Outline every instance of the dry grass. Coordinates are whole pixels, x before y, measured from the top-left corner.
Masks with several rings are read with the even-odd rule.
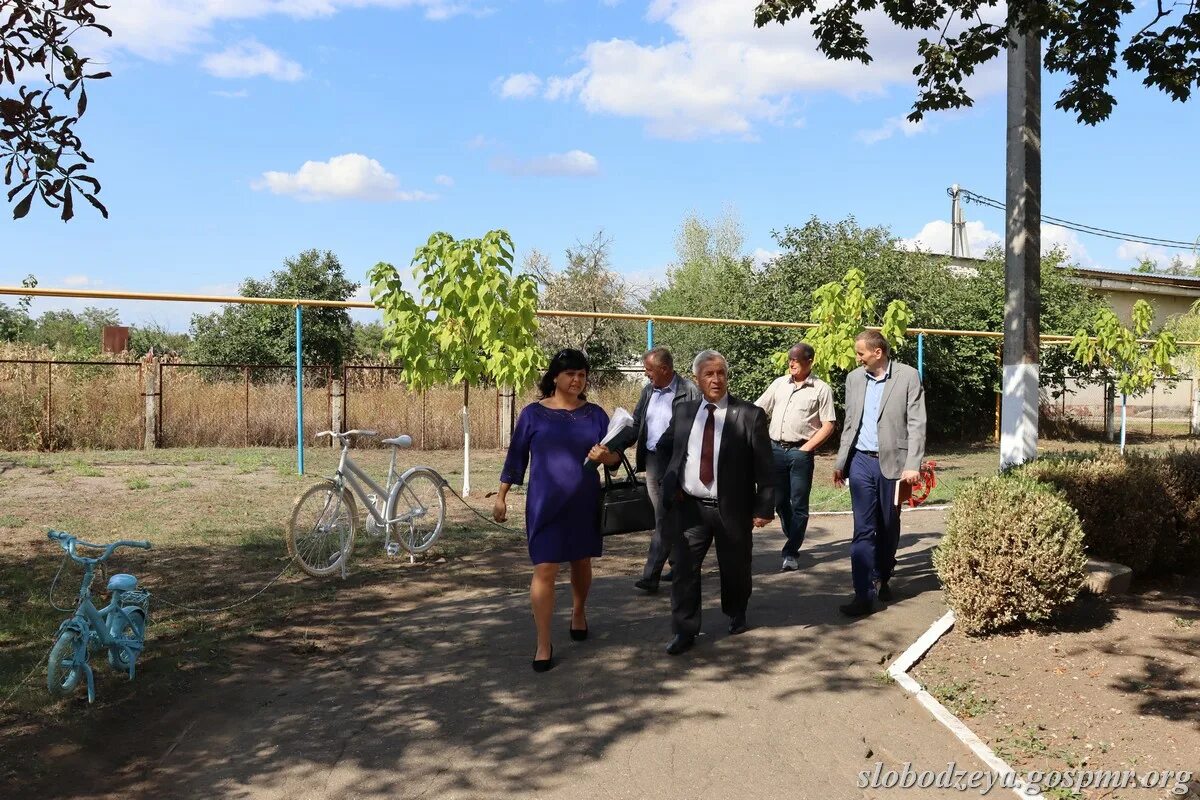
[[[139,447],[144,435],[143,369],[138,366],[14,364],[0,363],[0,450],[129,449]],[[280,447],[294,444],[296,394],[291,368],[210,368],[165,364],[162,370],[161,445],[168,447]],[[347,373],[345,427],[375,428],[390,435],[409,433],[419,449],[434,450],[462,447],[462,388],[444,387],[421,393],[408,390],[391,370],[350,369]],[[333,405],[326,368],[307,368],[303,395],[305,436],[309,442],[316,432],[332,427]],[[500,413],[498,391],[490,388],[473,388],[470,397],[470,426],[473,445],[484,448],[497,448]],[[641,386],[634,380],[593,391],[592,399],[608,409],[621,405],[631,410]],[[0,346],[0,358],[50,359],[49,351]],[[535,398],[531,391],[518,398],[519,407]]]

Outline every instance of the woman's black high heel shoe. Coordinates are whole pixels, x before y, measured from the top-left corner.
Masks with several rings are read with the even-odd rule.
[[[585,641],[588,637],[588,628],[579,629],[569,628],[570,638],[575,641]]]
[[[540,659],[534,658],[532,662],[532,669],[536,672],[542,673],[550,670],[553,665],[553,646],[551,646],[551,650],[549,658],[545,659]]]

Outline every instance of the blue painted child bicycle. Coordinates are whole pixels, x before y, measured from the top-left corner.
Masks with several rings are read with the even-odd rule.
[[[93,672],[88,662],[91,654],[107,647],[109,664],[114,670],[127,673],[131,681],[134,677],[137,659],[142,651],[149,613],[149,592],[137,589],[137,578],[129,574],[115,574],[107,581],[112,601],[102,609],[97,609],[92,600],[91,586],[96,565],[105,562],[117,548],[124,546],[151,549],[151,544],[146,541],[123,540],[107,545],[91,544],[64,532],[49,531],[49,538],[58,542],[71,559],[83,566],[84,573],[75,614],[60,625],[56,641],[49,653],[47,668],[47,686],[51,694],[64,697],[74,691],[83,677],[86,681],[89,702],[93,702],[95,695]],[[102,555],[87,558],[76,554],[77,545],[103,550]]]

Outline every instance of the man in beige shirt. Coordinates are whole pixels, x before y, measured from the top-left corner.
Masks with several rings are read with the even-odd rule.
[[[814,467],[814,451],[831,436],[835,429],[836,417],[832,392],[828,384],[811,374],[815,353],[811,345],[802,342],[795,345],[788,352],[789,373],[775,380],[755,402],[769,415],[769,434],[772,444],[776,481],[776,507],[786,538],[782,553],[783,558],[782,571],[798,570],[797,557],[805,536],[809,515],[809,503]]]

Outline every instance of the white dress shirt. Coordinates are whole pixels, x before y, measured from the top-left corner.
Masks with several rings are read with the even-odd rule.
[[[714,479],[711,486],[705,486],[700,479],[700,474],[704,429],[709,413],[707,406],[711,402],[702,397],[699,408],[692,425],[689,438],[683,480],[683,488],[685,493],[699,498],[716,499],[719,480],[719,456],[723,429],[728,406],[728,394],[715,403],[716,409],[714,413],[713,472]]]

